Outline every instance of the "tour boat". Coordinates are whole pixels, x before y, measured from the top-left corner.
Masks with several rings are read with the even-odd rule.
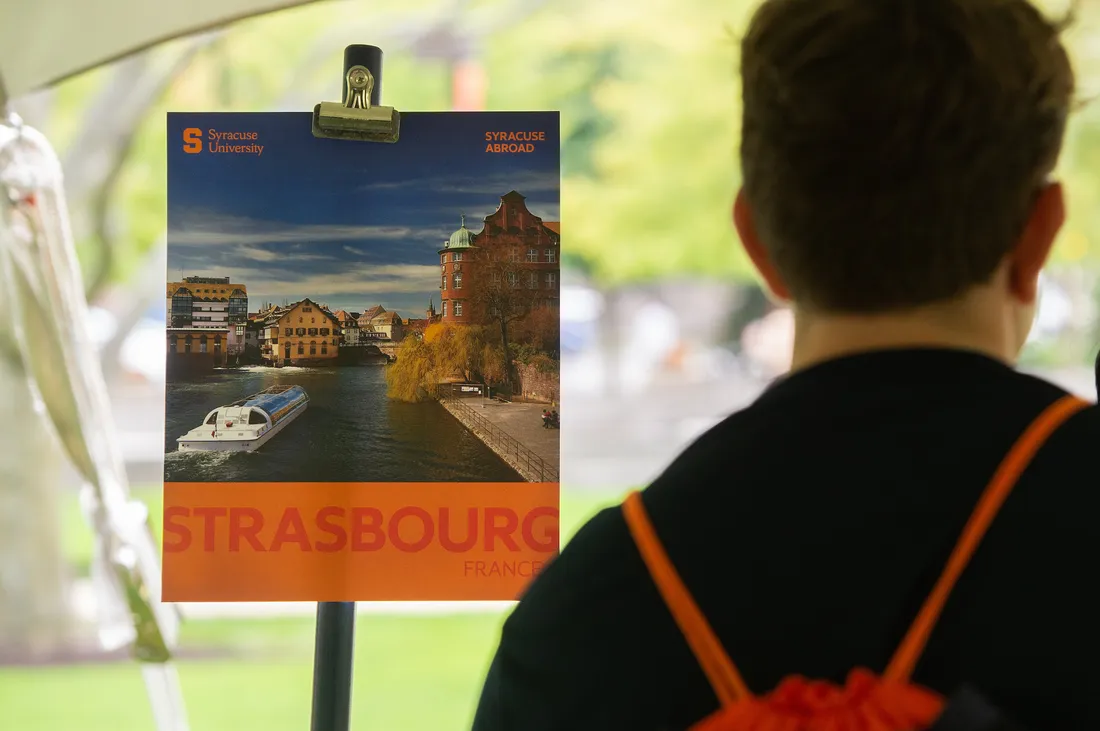
[[[250,452],[259,448],[304,412],[309,404],[309,397],[302,387],[294,385],[276,385],[240,400],[213,410],[206,417],[202,425],[190,431],[177,439],[179,451],[239,451]]]

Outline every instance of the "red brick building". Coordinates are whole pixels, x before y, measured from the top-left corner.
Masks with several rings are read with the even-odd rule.
[[[514,190],[501,197],[497,210],[484,219],[481,231],[476,233],[467,228],[464,215],[460,227],[439,251],[441,266],[441,320],[446,323],[466,323],[485,322],[490,310],[500,306],[512,309],[529,309],[543,306],[557,308],[560,300],[560,223],[545,222],[527,209],[524,196]]]

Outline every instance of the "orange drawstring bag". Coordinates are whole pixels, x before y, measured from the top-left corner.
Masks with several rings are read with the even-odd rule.
[[[640,493],[632,493],[621,506],[630,532],[660,593],[706,675],[721,705],[718,711],[694,725],[690,731],[927,731],[943,713],[945,702],[940,694],[910,682],[911,675],[950,593],[1007,496],[1040,447],[1065,420],[1090,404],[1068,395],[1049,407],[1033,422],[1008,453],[980,499],[935,586],[884,672],[880,676],[862,667],[852,670],[844,686],[791,675],[770,693],[758,697],[751,692],[676,571],[655,532],[644,507]]]

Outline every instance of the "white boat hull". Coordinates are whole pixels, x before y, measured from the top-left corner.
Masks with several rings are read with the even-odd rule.
[[[217,436],[212,437],[208,427],[201,427],[177,439],[179,452],[252,452],[261,447],[305,411],[309,402],[305,401],[271,427],[254,437],[244,430],[220,429]]]

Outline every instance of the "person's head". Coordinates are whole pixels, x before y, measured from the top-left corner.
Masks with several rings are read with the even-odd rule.
[[[743,244],[771,290],[806,317],[827,316],[854,319],[934,311],[976,301],[1016,323],[1015,350],[1021,348],[1031,323],[1040,274],[1065,215],[1061,187],[1049,179],[1059,154],[1074,91],[1074,74],[1060,39],[1060,25],[1047,20],[1025,0],[766,0],[752,19],[741,46],[743,111],[740,155],[743,177],[733,217]]]

